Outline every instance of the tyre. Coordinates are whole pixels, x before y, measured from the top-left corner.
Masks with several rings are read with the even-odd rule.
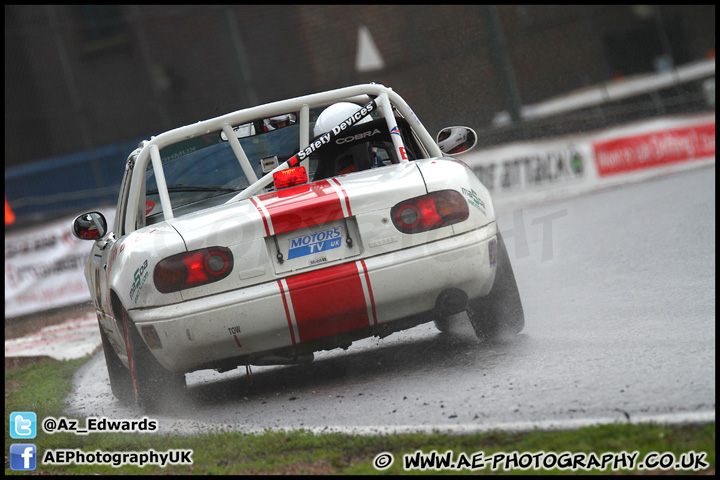
[[[495,282],[488,296],[472,300],[468,304],[467,313],[473,328],[479,339],[484,340],[494,340],[518,334],[524,327],[524,313],[521,300],[512,266],[500,232],[497,232],[497,247],[496,252],[497,262]]]
[[[122,362],[114,350],[101,326],[99,326],[103,350],[112,392],[117,399],[124,403],[129,403],[135,400],[134,389],[130,372]]]
[[[143,411],[149,413],[158,412],[169,404],[173,404],[185,395],[186,383],[184,374],[170,371],[166,369],[156,360],[143,340],[134,323],[123,306],[122,311],[122,319],[128,352],[128,361],[133,382],[136,402]]]

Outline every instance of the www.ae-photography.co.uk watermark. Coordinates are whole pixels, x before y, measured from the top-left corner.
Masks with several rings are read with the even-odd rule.
[[[457,471],[468,470],[472,471],[488,469],[492,471],[535,470],[588,471],[665,471],[696,472],[709,468],[705,452],[690,451],[677,455],[671,452],[651,452],[641,456],[639,452],[605,452],[600,454],[579,452],[497,452],[489,455],[482,451],[470,453],[448,451],[442,454],[434,450],[426,453],[419,450],[402,456],[402,470],[407,471]],[[373,467],[381,471],[386,470],[394,464],[394,454],[387,452],[382,452],[373,458]]]

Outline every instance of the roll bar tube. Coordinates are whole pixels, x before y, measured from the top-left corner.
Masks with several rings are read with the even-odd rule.
[[[307,142],[309,135],[309,106],[317,107],[331,104],[355,97],[377,97],[369,103],[382,107],[394,146],[401,161],[407,160],[404,144],[399,134],[391,106],[392,104],[407,119],[410,126],[428,150],[431,156],[444,156],[435,141],[403,99],[390,88],[380,84],[362,84],[280,101],[236,111],[231,113],[174,129],[153,137],[145,143],[136,158],[136,163],[132,174],[131,189],[128,196],[127,212],[137,212],[140,195],[139,190],[143,184],[141,176],[145,175],[148,163],[152,162],[158,178],[158,188],[165,221],[173,218],[171,205],[164,178],[159,154],[159,150],[174,143],[220,130],[224,131],[240,164],[251,182],[256,177],[248,159],[234,134],[229,134],[230,126],[246,123],[258,118],[275,115],[287,111],[300,111],[301,131],[301,146],[307,148],[313,144],[315,140]],[[248,198],[261,190],[271,182],[273,172],[290,167],[289,160],[254,182],[230,201]],[[126,215],[125,232],[134,230],[134,223],[131,215]],[[253,171],[250,176],[246,170]]]

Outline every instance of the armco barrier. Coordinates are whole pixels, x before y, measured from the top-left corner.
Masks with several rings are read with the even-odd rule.
[[[564,198],[611,186],[644,180],[659,175],[715,164],[715,118],[714,114],[662,118],[578,136],[512,144],[462,155],[457,158],[468,164],[491,191],[498,210],[521,207],[529,204]],[[84,278],[84,271],[91,244],[75,239],[70,233],[71,216],[45,225],[13,232],[5,235],[5,296],[6,318],[89,301],[90,297]],[[114,206],[95,209],[104,213],[110,223],[114,217]]]

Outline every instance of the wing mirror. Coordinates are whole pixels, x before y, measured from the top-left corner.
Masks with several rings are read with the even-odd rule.
[[[447,155],[455,155],[466,152],[474,148],[477,142],[477,135],[474,130],[468,127],[457,126],[443,128],[437,135],[437,143],[443,153]]]
[[[75,237],[82,240],[98,240],[105,236],[107,232],[107,221],[101,212],[93,212],[82,214],[75,218],[72,224],[72,232]]]

